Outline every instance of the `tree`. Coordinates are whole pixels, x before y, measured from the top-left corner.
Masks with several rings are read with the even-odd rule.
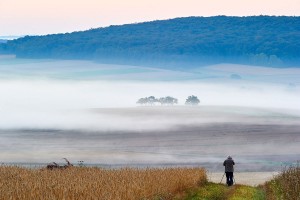
[[[148,104],[147,103],[147,98],[141,98],[135,103],[142,105]]]
[[[191,95],[193,96],[188,96],[188,98],[186,100],[185,104],[188,105],[197,105],[201,102],[200,101],[197,96]]]
[[[170,96],[166,96],[168,97],[163,97],[158,100],[158,102],[162,103],[160,104],[163,105],[171,105],[178,104],[178,99],[175,98]]]
[[[151,96],[147,98],[147,103],[151,105],[154,105],[156,101],[157,102],[159,101],[153,96]]]
[[[148,96],[150,97],[141,98],[135,103],[142,105],[148,105],[146,104],[150,105],[153,105],[157,102],[159,101],[153,96]]]

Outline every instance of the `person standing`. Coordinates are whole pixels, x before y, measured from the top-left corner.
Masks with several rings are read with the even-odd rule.
[[[228,156],[226,160],[223,162],[223,166],[225,166],[225,170],[226,176],[227,181],[226,181],[228,186],[232,186],[233,184],[233,175],[234,169],[233,165],[235,165],[235,163],[231,156]]]

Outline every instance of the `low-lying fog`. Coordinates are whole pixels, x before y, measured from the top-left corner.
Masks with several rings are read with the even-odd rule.
[[[249,66],[224,65],[195,69],[188,72],[164,70],[131,66],[104,65],[79,61],[41,61],[17,60],[0,61],[0,162],[43,162],[58,161],[63,157],[68,157],[74,162],[84,160],[89,163],[118,164],[202,164],[210,169],[219,170],[221,166],[215,166],[228,154],[235,156],[240,164],[240,170],[277,170],[282,162],[293,162],[299,157],[300,127],[300,92],[299,81],[296,77],[300,75],[299,69],[271,69],[256,67],[256,74],[249,70]],[[162,97],[171,96],[180,100],[177,106],[137,106],[137,99],[148,96]],[[185,99],[191,95],[196,95],[201,100],[199,107],[184,106]]]
[[[185,82],[138,82],[120,81],[116,82],[102,81],[92,81],[32,80],[0,80],[0,91],[1,95],[0,102],[0,128],[4,129],[11,128],[50,128],[54,127],[59,128],[78,129],[76,128],[87,129],[92,128],[99,129],[112,128],[121,129],[134,128],[135,124],[139,128],[139,122],[129,120],[127,122],[116,117],[120,124],[116,127],[114,120],[105,115],[97,118],[88,112],[91,108],[130,107],[134,107],[138,106],[136,103],[139,98],[153,95],[158,98],[168,96],[172,96],[179,99],[179,105],[184,105],[186,98],[190,95],[197,95],[201,102],[199,106],[231,106],[288,109],[295,113],[300,109],[300,93],[298,88],[288,89],[281,86],[274,85],[244,84],[217,83]],[[151,123],[149,128],[156,128]]]

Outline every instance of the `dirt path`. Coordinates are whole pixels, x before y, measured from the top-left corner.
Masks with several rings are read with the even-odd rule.
[[[236,184],[240,184],[252,186],[256,186],[265,182],[272,179],[278,172],[236,172],[238,173],[234,173],[234,176]],[[207,176],[208,174],[208,180],[215,183],[220,183],[221,180],[224,173],[209,173],[208,171]],[[226,183],[226,177],[225,175],[221,183]]]

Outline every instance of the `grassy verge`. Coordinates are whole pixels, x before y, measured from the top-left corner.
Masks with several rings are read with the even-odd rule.
[[[196,190],[192,190],[188,192],[186,196],[182,199],[187,200],[264,200],[265,198],[265,194],[263,190],[259,188],[255,187],[240,185],[235,185],[231,187],[227,187],[226,185],[213,183],[207,183],[207,184],[200,188]]]
[[[200,188],[191,190],[185,194],[184,200],[265,200],[300,200],[300,168],[299,163],[295,166],[291,166],[283,169],[281,173],[275,177],[270,181],[267,182],[263,185],[258,187],[254,187],[242,185],[235,185],[231,187],[228,187],[222,184],[207,183]]]
[[[270,181],[266,183],[265,182],[264,188],[266,192],[268,200],[284,199],[299,200],[300,198],[300,167],[298,162],[297,166],[292,166],[288,168],[283,169],[283,170],[280,174]]]

